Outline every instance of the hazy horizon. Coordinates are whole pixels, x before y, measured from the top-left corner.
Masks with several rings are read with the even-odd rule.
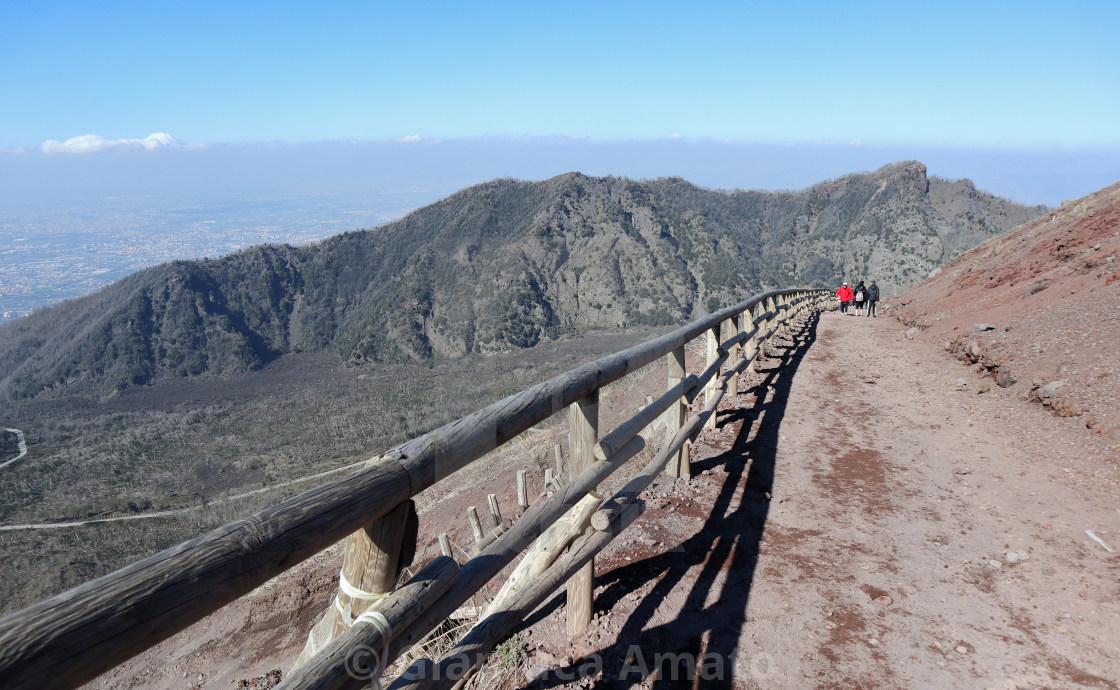
[[[14,318],[59,300],[80,296],[145,267],[170,260],[214,257],[263,243],[308,244],[345,231],[377,226],[470,185],[501,177],[541,179],[571,171],[645,179],[675,176],[705,187],[721,189],[798,190],[829,179],[913,158],[926,164],[930,175],[951,179],[969,178],[981,189],[1022,203],[1056,205],[1120,180],[1120,155],[1105,153],[992,151],[812,145],[784,146],[687,139],[607,141],[552,137],[250,145],[176,145],[149,150],[125,145],[82,154],[28,151],[0,156],[0,219],[0,318]]]
[[[0,174],[7,182],[0,190],[0,199],[10,205],[33,201],[65,204],[83,199],[122,196],[157,196],[213,202],[249,196],[322,195],[362,198],[402,194],[423,196],[431,201],[468,186],[500,177],[536,180],[574,171],[590,175],[637,178],[678,177],[712,189],[800,190],[827,179],[868,171],[906,159],[926,163],[931,175],[952,179],[970,178],[979,188],[1023,204],[1053,206],[1120,181],[1120,147],[1097,149],[1049,149],[798,144],[773,144],[685,138],[599,140],[568,137],[482,137],[440,140],[335,141],[304,144],[172,144],[146,150],[122,146],[81,153],[49,153],[33,150],[0,152]]]

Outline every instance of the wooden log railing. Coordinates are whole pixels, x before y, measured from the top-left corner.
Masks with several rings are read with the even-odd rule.
[[[568,371],[403,444],[371,460],[364,468],[0,619],[0,674],[6,688],[71,687],[80,685],[177,632],[349,534],[363,532],[365,536],[354,541],[354,551],[378,571],[373,579],[343,567],[349,582],[382,589],[414,544],[384,538],[385,526],[409,517],[401,506],[417,494],[570,405],[573,429],[568,483],[503,532],[496,527],[481,550],[454,574],[433,563],[412,581],[416,586],[370,597],[366,615],[351,615],[364,625],[347,627],[284,684],[288,687],[344,687],[358,681],[337,677],[340,648],[374,641],[385,646],[382,666],[434,629],[546,529],[651,440],[636,433],[649,424],[630,421],[598,440],[597,401],[599,389],[667,355],[670,391],[653,404],[664,415],[667,442],[656,457],[672,476],[689,476],[687,444],[715,414],[715,408],[733,380],[764,352],[766,341],[803,310],[819,308],[829,298],[828,290],[789,289],[765,292],[654,339]],[[590,562],[605,540],[578,541],[579,557],[552,564],[530,587],[536,594],[517,597],[518,612],[538,598],[540,582],[578,578],[575,588],[569,587],[570,630],[590,617]],[[708,332],[718,341],[703,373],[692,378],[684,370],[685,344]],[[615,495],[611,515],[599,517],[597,524],[617,524],[637,502]],[[704,411],[685,424],[688,401],[706,390]],[[391,639],[382,639],[381,624],[371,633],[370,619],[391,620]],[[368,597],[356,586],[346,608],[359,612],[354,602]],[[728,341],[718,343],[723,322],[732,320]],[[749,318],[755,328],[748,333],[742,328]],[[722,375],[719,370],[731,357],[731,366]]]

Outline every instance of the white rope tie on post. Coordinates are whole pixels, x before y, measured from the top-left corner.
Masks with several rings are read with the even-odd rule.
[[[378,658],[378,663],[376,671],[370,678],[371,683],[376,690],[381,690],[380,678],[385,669],[387,656],[392,635],[392,628],[387,618],[379,611],[373,610],[360,614],[353,624],[364,622],[372,623],[380,630],[382,638],[382,648]]]
[[[334,604],[345,624],[351,626],[364,622],[371,623],[380,630],[382,639],[382,647],[378,656],[376,671],[371,672],[370,679],[371,684],[377,690],[381,690],[380,678],[385,669],[388,650],[392,637],[392,629],[390,623],[382,612],[374,610],[368,610],[362,613],[355,619],[351,618],[349,606],[343,607],[338,594],[336,596]],[[385,598],[389,593],[373,593],[364,591],[353,586],[347,579],[344,573],[340,570],[339,589],[339,594],[347,594],[351,599],[375,602]]]
[[[357,588],[350,584],[346,578],[344,573],[340,570],[340,576],[339,587],[340,593],[344,593],[352,599],[371,601],[378,601],[388,596],[388,593],[374,593],[366,592]],[[336,595],[334,604],[346,625],[352,625],[355,621],[350,614],[349,610],[343,606],[338,595]]]
[[[340,571],[340,578],[339,587],[342,592],[355,599],[374,601],[387,597],[388,593],[372,593],[363,591],[350,584],[346,578],[343,572]]]

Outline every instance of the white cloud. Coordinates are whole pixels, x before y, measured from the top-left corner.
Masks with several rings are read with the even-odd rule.
[[[156,132],[142,139],[106,139],[99,135],[89,134],[70,138],[65,141],[51,140],[44,141],[40,148],[44,154],[82,154],[118,150],[144,150],[151,151],[164,148],[183,148],[185,144],[171,135],[163,132]]]
[[[418,134],[376,140],[378,143],[387,144],[421,145],[428,146],[438,145],[442,143],[442,139],[426,137]]]
[[[858,138],[854,139],[849,142],[849,146],[857,147],[858,146],[862,146],[863,144],[862,140]]]
[[[679,139],[683,139],[684,138],[682,134],[678,133],[672,133],[668,135],[663,138],[673,140]]]

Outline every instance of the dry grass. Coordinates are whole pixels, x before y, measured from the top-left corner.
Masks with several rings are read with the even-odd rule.
[[[584,338],[500,357],[476,358],[427,366],[345,368],[322,356],[296,355],[255,374],[227,379],[177,381],[126,393],[102,403],[73,399],[27,404],[4,410],[0,427],[22,428],[28,436],[30,456],[0,474],[0,519],[6,525],[105,518],[190,508],[170,517],[93,524],[75,528],[0,532],[0,613],[10,612],[269,506],[314,484],[275,485],[366,459],[398,443],[586,361],[650,337],[649,331]],[[514,441],[527,454],[546,458],[551,448],[538,448],[537,436],[562,420],[557,416]],[[270,490],[232,501],[225,497],[264,487]]]

